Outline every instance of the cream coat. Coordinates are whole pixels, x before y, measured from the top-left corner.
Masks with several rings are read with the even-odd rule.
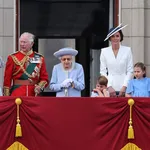
[[[108,79],[108,87],[111,86],[116,90],[114,91],[121,91],[119,90],[123,87],[121,86],[126,86],[127,88],[128,81],[132,78],[133,70],[133,62],[131,48],[129,47],[124,46],[120,45],[120,48],[118,52],[117,56],[116,58],[113,52],[112,47],[112,46],[105,48],[104,47],[101,51],[100,60],[100,74],[106,76]],[[108,71],[108,76],[107,73],[107,69]]]

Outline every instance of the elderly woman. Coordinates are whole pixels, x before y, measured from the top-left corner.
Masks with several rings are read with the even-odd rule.
[[[102,49],[100,57],[100,74],[106,76],[108,79],[108,89],[111,97],[115,97],[117,96],[121,97],[125,96],[125,92],[127,87],[128,82],[131,78],[133,73],[133,64],[131,48],[129,47],[123,46],[121,45],[121,41],[123,41],[123,34],[121,30],[126,26],[119,25],[118,27],[110,29],[110,30],[105,40],[109,39],[111,43],[111,46]]]
[[[82,65],[74,61],[74,55],[75,57],[78,53],[78,51],[74,49],[70,48],[63,48],[54,53],[54,56],[59,59],[60,59],[61,63],[58,64],[53,67],[52,75],[50,83],[50,90],[56,92],[56,97],[62,97],[66,96],[71,97],[80,97],[81,95],[81,91],[85,88],[84,77],[84,73]]]

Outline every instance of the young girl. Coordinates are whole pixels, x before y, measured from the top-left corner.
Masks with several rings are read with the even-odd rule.
[[[146,68],[144,64],[140,62],[139,62],[135,64],[134,67],[134,79],[131,79],[128,84],[126,92],[126,97],[149,97],[150,95],[150,78],[147,78],[146,75]]]
[[[91,94],[91,97],[109,97],[109,93],[107,89],[107,85],[108,81],[106,77],[104,76],[100,76],[97,81],[96,88],[94,89],[93,90]]]

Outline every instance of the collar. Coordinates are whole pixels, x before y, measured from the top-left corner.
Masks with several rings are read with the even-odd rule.
[[[31,55],[33,52],[32,48],[31,50],[26,53],[27,52],[20,51],[21,53],[27,56]]]
[[[66,72],[71,72],[75,67],[75,62],[73,60],[71,68],[67,70],[63,67],[63,63],[62,65],[61,63],[63,71]]]

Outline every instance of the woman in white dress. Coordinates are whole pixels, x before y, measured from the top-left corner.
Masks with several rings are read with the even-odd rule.
[[[133,62],[131,48],[126,46],[122,46],[121,43],[121,42],[123,39],[123,34],[121,30],[127,26],[125,26],[120,25],[115,28],[110,29],[108,34],[105,40],[104,41],[108,40],[109,39],[111,43],[111,46],[104,48],[101,50],[100,61],[100,74],[106,76],[108,79],[108,90],[110,94],[111,97],[117,97],[115,96],[121,97],[125,96],[125,92],[127,87],[128,81],[132,78],[133,72]]]

